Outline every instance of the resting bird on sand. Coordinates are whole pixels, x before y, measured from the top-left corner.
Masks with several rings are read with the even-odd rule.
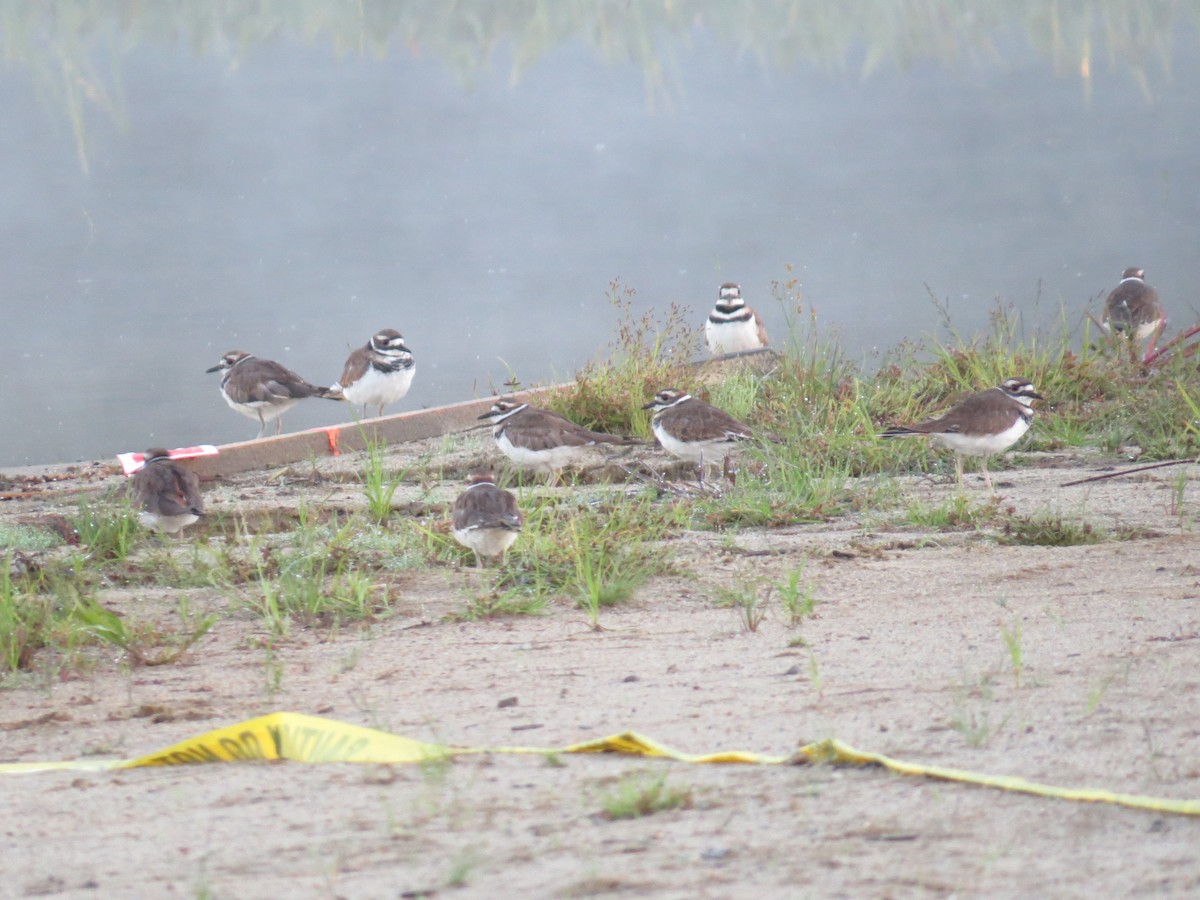
[[[153,448],[145,451],[145,464],[131,477],[130,494],[132,503],[139,511],[139,518],[145,526],[159,532],[179,534],[183,528],[197,521],[204,511],[203,501],[199,488],[199,479],[194,472],[169,459],[169,451],[163,448]]]
[[[518,537],[522,526],[522,517],[513,494],[496,486],[493,469],[489,466],[473,470],[469,476],[466,489],[457,498],[452,511],[452,533],[456,540],[474,552],[477,566],[481,566],[484,558],[501,558]]]

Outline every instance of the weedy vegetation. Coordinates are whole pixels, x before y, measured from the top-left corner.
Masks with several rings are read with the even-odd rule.
[[[366,444],[364,466],[360,477],[369,515],[373,521],[383,525],[392,513],[392,502],[396,493],[408,472],[401,470],[389,472],[386,467],[386,442],[381,440],[367,439]]]
[[[217,618],[216,614],[197,615],[190,610],[186,597],[181,596],[178,602],[179,627],[173,630],[150,622],[128,623],[121,617],[92,600],[77,604],[73,614],[81,624],[84,631],[103,643],[120,647],[133,667],[163,665],[176,662],[211,629]]]
[[[1095,526],[1085,521],[1070,519],[1058,511],[1048,511],[1026,516],[1011,516],[1005,520],[999,539],[1000,543],[1016,545],[1062,547],[1101,543],[1110,540],[1119,539],[1120,533]],[[1133,532],[1125,532],[1128,536],[1133,536]]]
[[[88,559],[100,562],[120,562],[128,557],[142,529],[137,517],[126,501],[113,503],[91,502],[81,502],[72,523],[79,538],[82,552],[86,554]]]
[[[694,801],[693,792],[690,788],[667,785],[667,776],[664,772],[655,776],[644,773],[633,773],[620,779],[613,788],[604,792],[601,797],[601,817],[610,820],[639,818],[675,809],[690,809]]]
[[[785,580],[776,586],[782,608],[786,614],[789,626],[796,627],[815,611],[817,604],[814,585],[802,580],[808,563],[805,558],[799,566],[789,571]]]
[[[545,603],[563,596],[585,611],[592,626],[598,628],[600,610],[629,600],[637,588],[653,576],[669,571],[672,553],[661,543],[670,531],[682,523],[677,512],[646,495],[617,494],[595,498],[584,496],[560,503],[545,497],[532,498],[524,505],[525,522],[520,539],[509,552],[498,588],[512,597],[541,598]]]
[[[1022,624],[1019,618],[1014,618],[1011,629],[1001,624],[1001,632],[1005,648],[1009,657],[1016,687],[1020,689],[1024,667],[1023,636]]]
[[[767,615],[770,598],[774,590],[774,585],[764,585],[756,581],[738,584],[730,587],[720,586],[716,589],[715,604],[720,607],[733,608],[737,613],[743,629],[748,632],[755,633]]]

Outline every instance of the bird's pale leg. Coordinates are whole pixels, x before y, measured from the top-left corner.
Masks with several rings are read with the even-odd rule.
[[[267,425],[266,419],[263,417],[261,412],[258,413],[260,421],[260,429],[255,439],[262,439],[264,436],[266,431]]]
[[[987,488],[990,492],[995,493],[989,474],[986,463],[988,458],[985,456],[981,458],[981,471]]]
[[[278,416],[276,420],[275,436],[281,435],[282,423],[282,416]]]
[[[956,472],[957,482],[960,488],[963,486],[964,480],[963,455],[957,452],[955,456]]]

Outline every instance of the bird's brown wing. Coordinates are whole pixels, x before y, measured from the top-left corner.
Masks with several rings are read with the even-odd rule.
[[[338,383],[343,387],[348,387],[360,379],[367,372],[371,362],[371,353],[370,346],[366,345],[353,351],[347,359],[344,368],[343,373]]]
[[[753,311],[753,319],[757,329],[758,339],[763,347],[768,346],[769,341],[764,322],[757,311]]]
[[[562,446],[582,447],[598,443],[628,443],[631,439],[621,436],[590,431],[555,412],[535,407],[528,407],[519,414],[520,418],[519,424],[522,430],[525,444],[528,449],[536,451]]]
[[[941,417],[912,427],[911,431],[928,434],[948,433],[971,434],[985,434],[1001,432],[1012,424],[1014,412],[1023,412],[1023,405],[997,389],[993,388],[969,396],[953,407]]]
[[[490,484],[486,484],[467,489],[456,501],[452,515],[453,526],[457,531],[472,527],[499,527],[519,529],[522,523],[522,518],[515,497],[507,491]]]
[[[203,512],[203,502],[199,487],[199,480],[195,473],[167,459],[158,459],[149,463],[136,473],[133,479],[132,496],[135,504],[156,515],[171,516]]]
[[[751,434],[750,428],[721,409],[694,399],[687,402],[687,416],[682,416],[672,424],[671,429],[677,439],[687,442],[708,440],[722,434],[731,439],[750,438]]]

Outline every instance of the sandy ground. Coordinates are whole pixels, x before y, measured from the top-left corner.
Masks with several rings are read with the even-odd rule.
[[[780,529],[689,533],[666,542],[675,575],[653,579],[626,605],[601,612],[599,632],[565,599],[541,615],[456,622],[481,577],[469,568],[445,566],[404,573],[394,616],[335,634],[296,627],[287,641],[266,652],[261,622],[232,612],[180,664],[132,669],[112,651],[90,671],[57,679],[19,678],[0,691],[0,760],[13,761],[140,755],[221,726],[280,709],[317,714],[449,745],[556,747],[632,728],[690,753],[736,748],[780,755],[825,736],[908,760],[1073,786],[1200,800],[1200,546],[1195,527],[1200,488],[1177,468],[1070,489],[1060,484],[1098,469],[1100,460],[1062,457],[999,473],[1001,494],[1022,515],[1051,510],[1101,526],[1142,528],[1139,538],[1058,549],[1000,544],[994,531],[923,532],[888,510]],[[1200,893],[1200,819],[1051,800],[864,770],[829,767],[696,766],[613,757],[531,757],[492,755],[435,766],[237,765],[5,776],[0,896],[593,897],[1195,896]],[[819,605],[813,615],[792,627],[775,599],[755,633],[718,600],[718,588],[761,577],[779,581],[804,561]],[[209,508],[363,503],[355,484],[288,485],[288,478],[253,473],[208,489]],[[664,775],[667,785],[691,793],[691,807],[615,822],[599,814],[618,781]],[[170,589],[113,589],[101,599],[129,617],[176,609]],[[900,481],[902,495],[937,502],[952,496],[953,485],[914,477]],[[50,490],[0,506],[0,516],[19,518],[64,502]],[[194,608],[233,609],[234,596],[196,588]],[[1019,631],[1020,672],[1004,640]]]

